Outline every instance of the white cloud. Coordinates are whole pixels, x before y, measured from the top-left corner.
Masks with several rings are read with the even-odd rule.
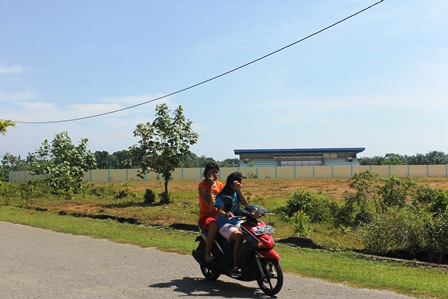
[[[0,75],[9,74],[22,73],[25,69],[24,67],[18,64],[13,64],[15,65],[8,66],[0,65]]]
[[[31,112],[33,113],[38,112],[42,112],[51,113],[56,112],[59,110],[58,109],[54,103],[47,102],[41,101],[33,101],[31,102],[23,102],[19,104],[20,107],[26,110],[27,114]]]
[[[0,90],[0,102],[8,102],[13,103],[11,102],[26,101],[33,100],[38,98],[38,94],[36,92],[32,91],[21,91],[10,93]]]

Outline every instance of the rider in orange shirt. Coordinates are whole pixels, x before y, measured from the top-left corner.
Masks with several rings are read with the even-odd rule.
[[[206,244],[205,259],[206,263],[210,263],[213,259],[210,253],[218,230],[218,226],[216,222],[216,218],[217,210],[214,204],[217,195],[223,188],[223,184],[218,181],[219,172],[219,168],[217,164],[213,162],[210,162],[206,164],[204,172],[203,171],[204,178],[198,186],[200,207],[199,216],[199,225],[209,231],[208,232]]]

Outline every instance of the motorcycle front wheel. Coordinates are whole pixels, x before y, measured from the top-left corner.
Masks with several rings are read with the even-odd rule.
[[[214,281],[218,279],[220,275],[220,273],[216,271],[211,268],[208,268],[204,266],[200,266],[201,271],[204,276],[207,280]]]
[[[270,259],[260,259],[264,274],[259,273],[257,277],[257,282],[260,288],[266,295],[273,296],[278,293],[281,289],[283,284],[283,272],[278,260]]]

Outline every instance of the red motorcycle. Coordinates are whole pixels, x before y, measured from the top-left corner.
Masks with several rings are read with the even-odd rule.
[[[272,226],[266,224],[262,221],[258,219],[270,212],[255,205],[249,205],[238,212],[236,216],[242,219],[241,228],[244,239],[238,253],[238,264],[241,269],[241,275],[235,279],[246,281],[251,281],[256,280],[259,286],[264,293],[270,296],[277,294],[281,290],[283,283],[283,272],[279,262],[280,257],[274,249],[275,242],[272,236],[274,232]],[[207,280],[215,281],[222,274],[232,277],[231,272],[233,268],[233,242],[230,243],[218,233],[216,237],[212,252],[214,259],[212,263],[207,264],[204,257],[205,249],[205,244],[207,237],[207,231],[199,227],[200,235],[195,239],[199,243],[197,249],[193,250],[192,254],[195,259],[200,265],[201,272]]]

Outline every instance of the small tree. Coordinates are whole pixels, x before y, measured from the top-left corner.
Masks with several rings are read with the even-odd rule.
[[[70,196],[74,193],[78,193],[82,187],[82,179],[86,171],[96,168],[96,163],[94,154],[87,150],[88,139],[81,139],[79,146],[74,146],[68,134],[65,130],[64,132],[57,134],[51,144],[46,140],[43,142],[41,147],[32,155],[31,153],[33,173],[45,175],[50,184],[54,192],[59,192],[63,191],[66,195]]]
[[[174,118],[171,117],[167,104],[156,105],[156,117],[153,122],[139,123],[134,131],[134,136],[141,138],[138,145],[134,145],[133,152],[139,154],[141,158],[141,171],[138,175],[143,178],[146,172],[150,170],[162,175],[164,182],[165,191],[162,197],[165,203],[169,202],[168,183],[172,178],[171,174],[175,169],[180,166],[183,158],[191,153],[189,147],[197,142],[198,136],[191,128],[192,122],[186,119],[184,115],[182,106],[179,106],[174,112]]]

